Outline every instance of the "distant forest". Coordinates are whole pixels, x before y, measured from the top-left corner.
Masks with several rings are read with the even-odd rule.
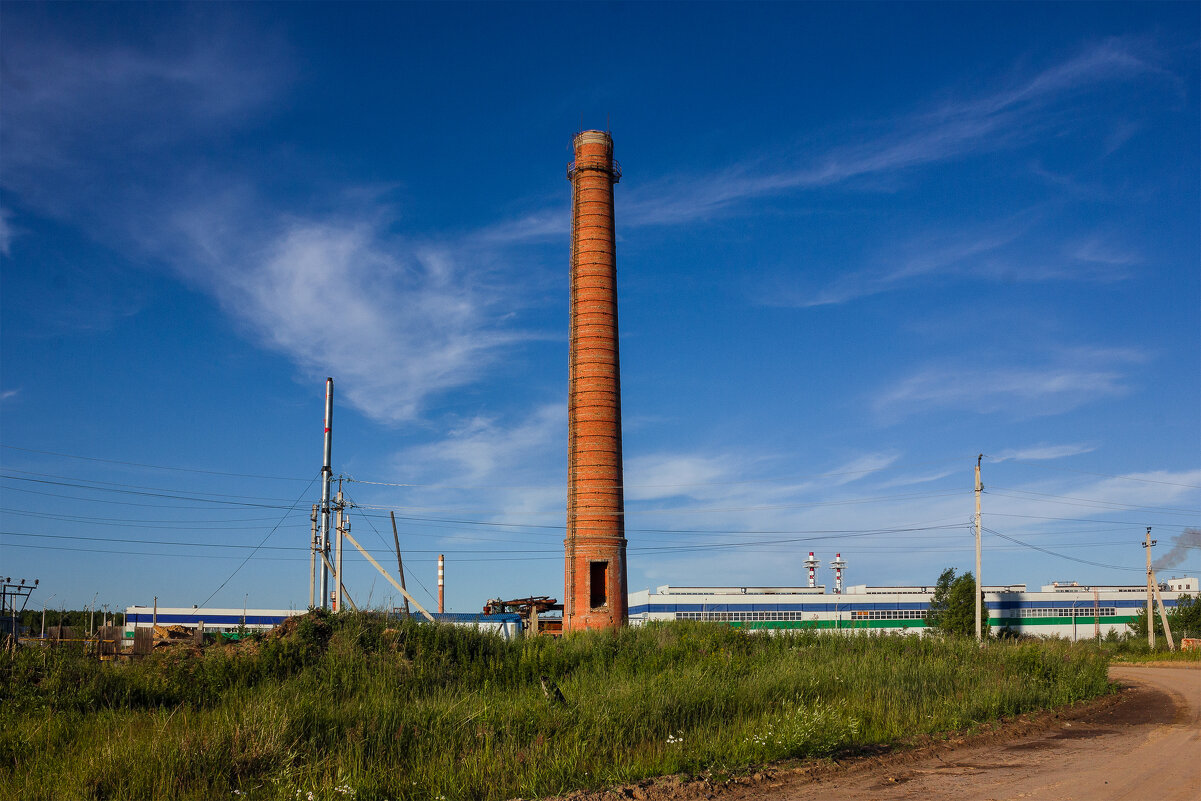
[[[96,627],[103,625],[106,614],[103,608],[75,610],[63,610],[47,608],[45,612],[45,624],[47,628],[59,625],[78,628],[86,632],[91,624]],[[37,636],[41,631],[43,616],[43,610],[39,608],[27,608],[17,616],[23,635]],[[106,615],[111,621],[111,625],[124,626],[124,612],[110,612]]]

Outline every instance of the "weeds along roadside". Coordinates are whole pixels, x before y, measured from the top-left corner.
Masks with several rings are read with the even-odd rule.
[[[25,798],[379,798],[500,799],[611,785],[668,772],[734,771],[782,758],[826,755],[847,747],[892,742],[921,734],[953,731],[1012,714],[1070,703],[1107,692],[1106,659],[1095,647],[1051,641],[995,644],[982,652],[972,641],[912,637],[815,634],[764,636],[714,624],[680,623],[509,643],[475,630],[405,622],[388,628],[380,618],[351,614],[306,616],[285,636],[192,654],[160,653],[125,666],[97,663],[67,651],[23,651],[0,660],[3,728],[0,732],[0,797]],[[542,688],[542,676],[560,689],[566,701],[557,704]]]

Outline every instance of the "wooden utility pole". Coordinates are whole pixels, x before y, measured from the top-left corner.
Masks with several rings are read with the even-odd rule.
[[[435,622],[435,618],[385,571],[366,549],[364,549],[347,531],[344,536],[351,544],[359,550],[367,561],[373,566],[398,590],[399,590],[414,607],[431,622]]]
[[[1155,596],[1158,602],[1159,612],[1160,618],[1165,630],[1165,634],[1169,647],[1169,651],[1175,651],[1174,639],[1171,632],[1166,610],[1156,576],[1152,567],[1151,574],[1151,581]]]
[[[1146,537],[1143,543],[1146,555],[1146,574],[1147,588],[1146,611],[1146,623],[1148,631],[1148,644],[1153,651],[1155,647],[1155,639],[1153,609],[1153,578],[1151,554],[1151,549],[1157,542],[1150,537],[1151,527],[1146,527]]]
[[[394,512],[390,510],[390,515],[396,550],[398,563],[398,571],[401,588],[405,590],[405,579],[399,542],[396,522]],[[406,617],[411,617],[408,598],[402,595]]]
[[[976,638],[979,644],[983,645],[983,629],[982,625],[983,603],[983,583],[981,579],[981,565],[982,561],[981,546],[981,495],[982,491],[981,470],[982,454],[979,454],[975,472],[975,581],[976,585],[975,614],[975,628]]]

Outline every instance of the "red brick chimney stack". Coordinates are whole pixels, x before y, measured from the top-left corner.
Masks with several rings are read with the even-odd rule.
[[[569,456],[564,631],[623,626],[628,617],[624,510],[613,187],[620,179],[620,168],[613,158],[612,139],[607,132],[591,130],[579,133],[574,140],[574,160],[567,172],[573,187],[571,260],[569,399]]]

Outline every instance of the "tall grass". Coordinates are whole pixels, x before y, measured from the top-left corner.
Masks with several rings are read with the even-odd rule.
[[[893,636],[761,635],[710,624],[674,624],[509,643],[473,630],[405,622],[392,626],[366,615],[308,616],[291,636],[193,654],[158,654],[128,665],[99,664],[69,652],[24,652],[0,658],[0,798],[67,798],[496,799],[553,794],[674,772],[731,771],[782,758],[825,755],[848,747],[892,742],[920,734],[957,730],[1003,716],[1067,703],[1107,692],[1105,659],[1094,649],[1057,642],[998,644],[982,651],[969,641]],[[549,700],[540,684],[543,676],[560,687],[566,703]]]

